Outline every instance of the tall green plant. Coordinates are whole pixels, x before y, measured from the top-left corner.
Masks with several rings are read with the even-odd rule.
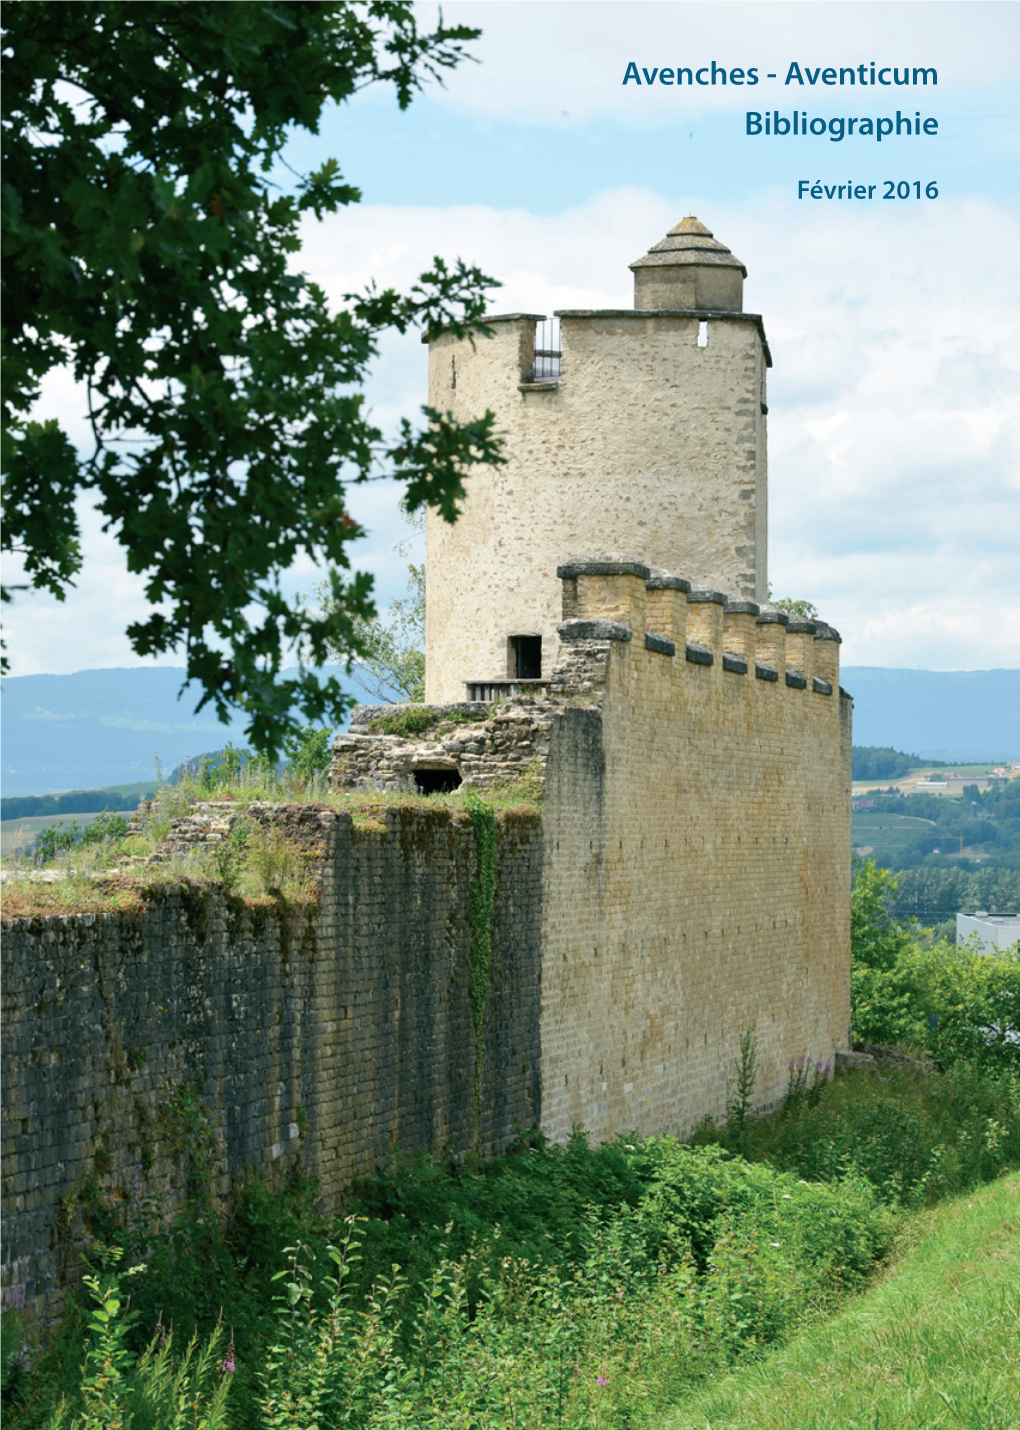
[[[758,1075],[758,1046],[754,1029],[747,1029],[740,1035],[739,1054],[734,1072],[728,1084],[726,1108],[727,1114],[726,1127],[728,1139],[735,1144],[742,1154],[746,1151],[747,1132],[752,1110],[752,1101]]]
[[[283,1285],[279,1300],[278,1335],[270,1349],[262,1377],[261,1424],[267,1430],[316,1430],[323,1424],[333,1427],[367,1427],[383,1424],[375,1413],[394,1404],[396,1371],[393,1350],[397,1330],[393,1307],[404,1286],[396,1270],[371,1288],[365,1306],[354,1307],[348,1285],[350,1270],[359,1258],[357,1233],[353,1219],[348,1219],[343,1243],[326,1248],[333,1273],[322,1280],[322,1295],[317,1297],[310,1252],[303,1245],[288,1249],[289,1265],[274,1278]]]
[[[90,1302],[85,1331],[85,1354],[80,1376],[71,1399],[62,1398],[44,1421],[44,1430],[127,1430],[138,1425],[150,1430],[222,1430],[226,1423],[226,1405],[234,1364],[231,1350],[221,1357],[222,1328],[218,1326],[200,1343],[194,1335],[181,1355],[175,1351],[173,1333],[164,1329],[161,1318],[151,1342],[138,1354],[131,1349],[131,1326],[136,1317],[129,1309],[130,1297],[124,1283],[141,1275],[146,1267],[137,1264],[121,1272],[122,1247],[96,1247],[100,1267],[83,1278]]]
[[[475,1061],[473,1111],[474,1135],[476,1143],[480,1133],[481,1108],[484,1076],[485,1030],[485,1017],[491,983],[492,929],[495,906],[496,876],[496,838],[495,815],[492,805],[477,796],[468,794],[467,806],[474,831],[478,862],[476,875],[472,880],[469,893],[469,920],[472,931],[470,950],[470,975],[469,986],[475,1041]]]
[[[909,944],[907,931],[892,919],[887,906],[897,889],[897,877],[871,861],[856,861],[851,898],[851,1016],[854,1034],[876,1042],[896,1044],[909,1039],[914,1023],[912,1008],[916,991],[910,978],[904,976],[901,960]]]

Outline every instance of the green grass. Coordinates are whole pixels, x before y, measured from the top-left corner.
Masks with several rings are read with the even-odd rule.
[[[723,1376],[680,1409],[668,1412],[656,1422],[656,1430],[882,1430],[1016,1430],[1020,1421],[1020,1178],[1014,1175],[923,1215],[914,1224],[914,1243],[881,1282],[832,1319],[816,1325],[764,1362]]]
[[[241,899],[285,898],[302,900],[315,897],[315,881],[308,871],[309,859],[276,824],[251,819],[248,812],[254,803],[323,805],[349,813],[361,829],[384,829],[378,816],[384,807],[445,809],[469,815],[472,800],[479,797],[466,785],[451,793],[426,795],[417,791],[331,790],[322,774],[310,777],[253,762],[240,766],[204,770],[184,777],[177,785],[163,784],[140,812],[139,833],[62,850],[40,872],[30,851],[37,835],[45,828],[83,829],[99,815],[40,817],[9,822],[20,831],[31,825],[31,832],[9,837],[4,827],[4,904],[7,917],[104,911],[144,903],[145,890],[153,885],[184,882],[219,883]],[[234,824],[228,839],[221,843],[180,849],[154,866],[145,862],[171,834],[173,821],[186,816],[205,800],[233,806]],[[541,781],[535,773],[525,770],[518,779],[484,791],[483,799],[498,815],[509,810],[536,815],[541,803]]]
[[[852,843],[855,848],[868,847],[874,857],[894,855],[911,846],[921,837],[932,834],[937,830],[934,821],[914,816],[866,811],[852,811]]]

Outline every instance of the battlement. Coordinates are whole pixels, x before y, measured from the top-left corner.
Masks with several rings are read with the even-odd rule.
[[[645,650],[731,675],[746,676],[829,697],[839,688],[839,632],[825,622],[801,619],[769,604],[763,605],[692,584],[691,580],[614,553],[600,553],[570,560],[556,568],[563,585],[562,604],[563,620],[556,630],[561,642],[568,646],[581,641],[631,641],[636,633],[643,633]],[[554,670],[552,690],[560,683]]]
[[[331,779],[339,787],[454,789],[464,782],[479,790],[524,779],[539,785],[545,778],[555,721],[578,702],[601,716],[607,705],[637,720],[639,704],[672,710],[685,705],[688,718],[709,723],[725,708],[734,719],[735,700],[747,707],[741,719],[750,739],[799,717],[756,701],[756,690],[786,689],[795,701],[819,702],[819,721],[828,727],[830,698],[839,691],[839,633],[826,623],[799,619],[775,607],[737,599],[617,553],[598,553],[567,561],[556,569],[562,585],[562,620],[556,628],[559,646],[549,678],[539,680],[465,681],[467,700],[410,707],[412,718],[404,719],[387,707],[356,707],[348,734],[337,736]]]

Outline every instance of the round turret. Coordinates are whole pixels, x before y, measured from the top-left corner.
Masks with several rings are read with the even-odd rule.
[[[634,307],[639,310],[742,311],[742,282],[747,272],[742,262],[693,216],[687,216],[670,229],[666,237],[630,266],[635,275]]]

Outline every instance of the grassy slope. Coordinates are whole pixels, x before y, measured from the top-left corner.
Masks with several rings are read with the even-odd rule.
[[[658,1421],[657,1430],[880,1430],[1020,1430],[1020,1177],[1014,1175],[941,1207],[923,1218],[923,1235],[887,1277],[838,1316],[812,1328],[765,1362],[714,1381],[701,1395]]]

